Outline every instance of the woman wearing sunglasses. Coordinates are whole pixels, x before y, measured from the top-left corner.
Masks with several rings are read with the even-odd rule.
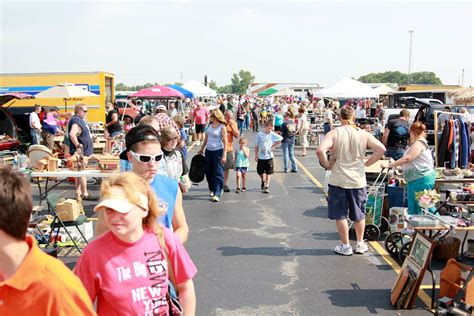
[[[185,315],[195,315],[196,301],[193,278],[198,271],[178,239],[171,231],[156,223],[156,219],[165,212],[166,203],[158,201],[147,181],[132,173],[123,173],[116,177],[105,180],[101,188],[101,201],[93,210],[102,213],[109,231],[92,242],[85,248],[74,270],[83,283],[91,298],[97,305],[98,315],[168,315],[169,307],[167,300],[168,284],[170,277],[174,284]],[[139,155],[140,159],[148,159],[149,155]]]
[[[216,109],[211,111],[210,119],[210,123],[206,131],[205,137],[198,154],[202,154],[205,148],[206,166],[206,178],[210,192],[210,197],[213,202],[219,202],[222,193],[224,182],[224,165],[226,161],[227,143],[227,138],[226,121],[224,116],[220,110]]]

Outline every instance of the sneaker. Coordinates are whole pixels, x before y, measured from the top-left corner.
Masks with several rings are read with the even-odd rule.
[[[211,198],[215,195],[214,192],[209,192],[209,195]]]
[[[356,249],[355,252],[357,254],[362,254],[368,251],[368,247],[366,243],[364,242],[360,243],[357,243]]]
[[[346,256],[351,256],[353,253],[352,247],[350,246],[345,246],[342,244],[340,244],[335,247],[334,251],[338,254]]]
[[[295,170],[291,170],[291,173],[297,173],[299,171]]]
[[[226,185],[224,185],[223,190],[223,192],[230,192],[230,190],[228,186]]]
[[[244,186],[241,191],[241,192],[245,192],[246,190],[246,188]]]
[[[288,170],[286,169],[285,168],[283,172],[285,173],[288,173]]]
[[[218,196],[214,195],[211,200],[214,202],[219,202],[219,200],[220,200]]]
[[[264,181],[261,181],[261,189],[262,191],[265,187],[265,185]]]
[[[268,187],[264,187],[263,192],[264,193],[270,193],[270,191]]]

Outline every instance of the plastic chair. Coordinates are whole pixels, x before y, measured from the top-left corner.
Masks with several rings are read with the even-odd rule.
[[[51,234],[47,244],[46,248],[51,244],[51,238],[54,238],[54,242],[53,246],[55,250],[59,246],[57,245],[58,239],[57,237],[62,227],[73,243],[78,252],[82,254],[82,252],[78,244],[72,237],[67,227],[75,227],[86,244],[88,244],[88,242],[79,228],[79,226],[83,224],[87,221],[87,217],[82,214],[74,221],[62,221],[59,217],[56,210],[56,206],[61,198],[59,194],[55,193],[50,195],[46,197],[48,208],[54,217],[54,218],[51,224]],[[63,256],[65,257],[73,250],[71,249]]]

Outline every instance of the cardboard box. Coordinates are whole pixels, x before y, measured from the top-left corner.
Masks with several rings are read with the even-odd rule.
[[[73,221],[77,219],[81,213],[80,208],[80,207],[77,201],[72,199],[67,199],[58,203],[56,206],[56,210],[58,214],[58,217],[63,221]]]

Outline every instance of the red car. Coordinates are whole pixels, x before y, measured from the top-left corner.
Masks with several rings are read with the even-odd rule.
[[[27,94],[21,93],[8,93],[6,94],[0,94],[0,151],[7,150],[15,150],[20,145],[20,141],[18,139],[18,127],[13,117],[3,106],[5,104],[15,99],[33,98],[32,96]]]

